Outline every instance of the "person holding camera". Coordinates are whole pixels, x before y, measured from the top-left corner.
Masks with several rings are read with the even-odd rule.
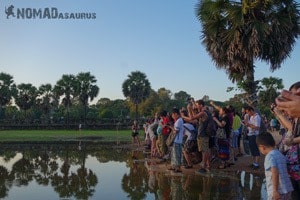
[[[299,172],[300,166],[300,119],[298,114],[297,116],[297,109],[292,107],[299,107],[300,105],[295,104],[296,96],[300,97],[300,82],[297,82],[290,86],[289,91],[283,91],[281,94],[282,96],[277,97],[275,101],[277,103],[272,105],[271,109],[274,114],[280,123],[288,130],[283,140],[284,145],[288,146],[288,150],[285,153],[287,162],[288,170],[294,189],[292,195],[293,199],[300,199],[300,170]]]
[[[275,99],[277,109],[281,110],[285,112],[291,117],[296,117],[296,118],[300,117],[300,88],[295,87],[298,85],[300,85],[300,82],[296,82],[291,86],[289,91],[285,90],[282,91],[280,96]],[[295,86],[293,90],[292,92],[291,90],[292,86]]]
[[[259,133],[261,121],[262,120],[260,115],[256,112],[255,112],[253,107],[249,106],[245,106],[244,109],[247,115],[248,114],[250,116],[249,121],[244,121],[245,126],[248,128],[248,134],[247,132],[248,137],[250,150],[253,160],[253,162],[250,167],[253,169],[259,169],[259,165],[258,160],[259,162],[260,153],[258,147],[256,143],[256,137]]]

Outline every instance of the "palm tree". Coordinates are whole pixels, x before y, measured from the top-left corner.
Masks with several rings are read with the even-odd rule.
[[[17,92],[15,96],[14,95],[15,102],[20,109],[25,111],[25,119],[27,119],[27,110],[29,110],[36,102],[36,98],[38,94],[37,92],[37,88],[31,84],[30,83],[24,84],[26,83],[22,83],[18,85],[17,86]]]
[[[151,88],[150,83],[147,78],[145,74],[139,71],[135,71],[128,75],[128,79],[127,79],[123,82],[122,87],[123,95],[131,101],[135,106],[135,118],[137,121],[138,115],[137,117],[138,109],[138,105],[150,95],[150,92]]]
[[[45,115],[48,121],[49,121],[49,114],[52,107],[53,103],[55,100],[52,90],[52,85],[50,84],[42,84],[38,89],[38,96],[39,104]]]
[[[54,87],[54,91],[55,95],[62,97],[63,97],[62,102],[62,103],[65,107],[67,111],[67,123],[69,126],[69,119],[70,107],[72,104],[71,100],[76,96],[76,79],[74,75],[68,75],[64,74],[61,79],[57,81],[56,85]]]
[[[270,63],[270,70],[273,71],[280,68],[282,63],[290,54],[293,49],[296,40],[300,32],[299,21],[299,4],[291,0],[260,0],[256,1],[250,0],[233,1],[227,0],[200,0],[196,7],[196,15],[202,24],[202,35],[203,43],[216,65],[217,69],[224,69],[228,75],[229,79],[234,83],[240,81],[245,85],[245,90],[248,95],[256,97],[258,83],[254,79],[254,64],[255,60],[261,60]]]
[[[86,121],[86,115],[87,111],[88,101],[90,98],[90,101],[94,100],[95,96],[96,98],[99,92],[99,87],[96,85],[95,84],[97,81],[95,77],[88,72],[84,73],[82,73],[84,72],[80,73],[76,76],[77,86],[77,92],[79,96],[79,100],[84,107],[84,124]]]

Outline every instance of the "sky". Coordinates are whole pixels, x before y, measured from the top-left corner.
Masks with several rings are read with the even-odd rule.
[[[107,98],[112,100],[125,98],[122,92],[122,84],[133,71],[139,71],[144,73],[155,91],[162,87],[170,90],[173,94],[180,91],[185,91],[197,100],[207,94],[212,100],[225,101],[234,96],[234,92],[226,92],[227,87],[235,86],[227,77],[224,71],[216,69],[214,63],[201,42],[201,25],[195,14],[196,0],[75,0],[0,0],[0,71],[12,75],[16,84],[30,83],[37,87],[43,84],[49,83],[53,85],[65,74],[71,74],[76,75],[81,72],[90,72],[97,80],[97,86],[101,89],[96,99]],[[281,69],[271,72],[267,63],[256,62],[255,80],[271,76],[281,78],[286,89],[299,79],[300,69],[299,65],[300,47],[300,39],[298,39],[290,56],[282,65]],[[45,8],[53,9],[53,17],[57,13],[62,13],[61,17],[75,13],[85,13],[85,19],[50,19],[32,18],[33,9],[37,10],[43,8],[45,16],[48,16]],[[5,10],[13,4],[15,17],[6,15]],[[24,10],[23,19],[21,13],[17,17],[17,9]],[[92,19],[87,19],[90,13],[93,17]]]

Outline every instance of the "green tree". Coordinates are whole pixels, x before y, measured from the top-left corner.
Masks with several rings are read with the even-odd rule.
[[[174,93],[174,99],[177,100],[184,102],[187,102],[187,99],[192,97],[191,96],[191,95],[184,91],[180,91],[176,93]]]
[[[12,76],[8,74],[1,72],[0,75],[0,117],[2,116],[4,112],[2,111],[5,106],[9,105],[13,97],[16,93],[16,86],[15,84]]]
[[[284,87],[283,83],[281,78],[270,77],[268,78],[263,78],[260,82],[261,84],[259,94],[259,103],[263,105],[270,105],[272,102],[273,104],[275,99],[279,94],[279,90],[283,89]]]
[[[138,115],[138,105],[149,96],[151,88],[150,82],[148,80],[145,74],[139,71],[135,71],[128,75],[128,79],[127,79],[123,82],[122,87],[123,95],[131,101],[135,106],[135,118],[137,121]]]
[[[261,111],[265,113],[268,117],[271,113],[270,112],[270,106],[273,102],[274,103],[275,98],[279,95],[280,92],[279,91],[284,88],[284,86],[281,78],[271,77],[267,78],[263,78],[260,82],[260,89],[258,95],[258,105]]]
[[[98,95],[99,91],[99,87],[96,85],[95,84],[97,81],[95,77],[96,76],[91,75],[90,72],[85,72],[87,73],[81,72],[76,76],[77,84],[78,84],[77,88],[77,92],[79,96],[79,100],[84,107],[84,123],[86,123],[86,119],[88,102],[89,100],[92,101]]]
[[[223,0],[200,0],[196,7],[196,14],[202,25],[202,35],[203,43],[216,65],[217,69],[224,69],[230,80],[234,83],[240,80],[245,86],[245,91],[249,97],[256,98],[257,92],[257,83],[254,78],[254,60],[260,60],[270,63],[270,70],[273,71],[280,68],[283,61],[289,57],[300,31],[299,20],[299,4],[291,0],[277,0],[273,1],[267,0],[260,0],[256,1],[250,0],[235,1]],[[253,101],[255,107],[256,101]]]
[[[62,103],[66,109],[67,111],[67,123],[69,126],[69,121],[70,115],[69,117],[70,109],[70,108],[72,104],[72,100],[76,95],[76,79],[74,75],[68,75],[64,74],[61,79],[57,81],[56,85],[54,87],[54,92],[56,96],[62,97]]]

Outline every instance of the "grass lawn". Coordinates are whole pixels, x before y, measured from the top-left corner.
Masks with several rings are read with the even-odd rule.
[[[80,130],[82,131],[76,130],[0,130],[0,142],[25,141],[73,141],[88,140],[111,141],[131,141],[131,130],[119,130],[121,131],[113,130]],[[143,134],[141,131],[139,137],[142,138]]]

